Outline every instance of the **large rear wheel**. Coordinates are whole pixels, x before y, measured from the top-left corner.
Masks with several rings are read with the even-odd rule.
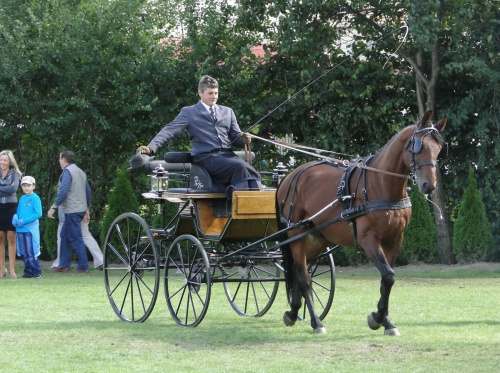
[[[103,267],[106,292],[112,308],[121,320],[128,322],[144,322],[152,312],[157,298],[159,285],[159,261],[154,239],[149,227],[143,219],[134,213],[125,213],[116,218],[111,225],[108,231],[104,246],[104,260]]]
[[[210,266],[206,252],[202,244],[196,237],[189,235],[182,235],[175,239],[167,253],[165,261],[165,266],[164,285],[166,301],[171,315],[178,325],[185,326],[195,327],[202,321],[208,309],[211,292],[211,279]]]

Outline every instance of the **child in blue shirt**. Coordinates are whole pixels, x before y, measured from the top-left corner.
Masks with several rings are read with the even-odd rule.
[[[38,219],[42,217],[42,210],[41,201],[38,195],[34,193],[35,185],[35,179],[30,176],[24,176],[21,181],[21,186],[24,194],[20,199],[18,205],[17,212],[13,217],[12,224],[16,227],[17,237],[17,252],[19,256],[23,256],[25,266],[23,278],[29,278],[42,279],[42,274],[41,267],[38,258],[40,254],[40,235]]]

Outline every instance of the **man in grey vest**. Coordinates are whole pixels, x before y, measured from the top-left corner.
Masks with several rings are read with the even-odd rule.
[[[88,273],[89,268],[85,245],[82,237],[81,228],[81,223],[85,216],[88,216],[88,210],[91,200],[91,191],[85,173],[75,163],[76,159],[74,151],[64,150],[60,155],[59,160],[62,171],[58,187],[58,193],[55,200],[48,213],[48,218],[53,218],[54,213],[58,208],[62,208],[65,218],[60,235],[61,240],[60,255],[60,266],[54,269],[59,272],[70,272],[71,263],[72,249],[74,249],[78,259],[78,263],[76,268],[75,273]]]

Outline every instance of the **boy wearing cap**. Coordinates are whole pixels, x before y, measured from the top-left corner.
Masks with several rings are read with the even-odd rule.
[[[24,194],[19,201],[17,211],[13,218],[12,223],[16,228],[17,236],[17,251],[18,255],[23,257],[25,266],[23,278],[29,278],[42,279],[41,267],[38,258],[40,254],[40,235],[38,219],[42,217],[42,210],[41,201],[38,195],[34,193],[35,185],[35,179],[30,176],[24,176],[21,181],[21,186]]]

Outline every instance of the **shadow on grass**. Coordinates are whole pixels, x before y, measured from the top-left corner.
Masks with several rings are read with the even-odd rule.
[[[404,323],[405,325],[412,326],[420,326],[425,327],[436,326],[459,327],[467,327],[477,325],[500,326],[500,321],[494,320],[470,320],[466,321],[460,320],[454,321],[447,321],[449,322],[441,321],[417,322],[408,323]]]

